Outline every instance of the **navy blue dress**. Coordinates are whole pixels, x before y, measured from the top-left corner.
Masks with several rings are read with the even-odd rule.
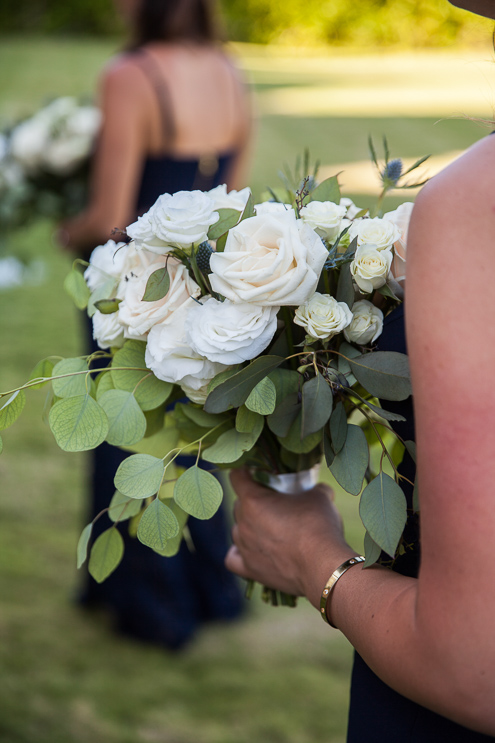
[[[244,601],[237,580],[224,566],[224,558],[229,546],[227,538],[228,528],[224,511],[221,507],[212,519],[203,522],[190,516],[188,526],[194,548],[192,551],[183,541],[179,554],[170,558],[163,558],[128,535],[128,521],[119,527],[125,543],[124,558],[116,570],[103,584],[97,584],[88,574],[80,602],[88,607],[102,605],[111,610],[120,632],[177,650],[188,642],[203,622],[214,620],[230,620],[239,616],[243,609]],[[193,189],[208,190],[225,182],[225,175],[233,154],[224,153],[215,158],[179,159],[170,156],[150,157],[145,160],[137,200],[136,216],[145,213],[161,194]],[[92,458],[90,520],[108,506],[115,489],[113,481],[116,470],[129,453],[104,443],[94,451]],[[166,87],[150,56],[138,49],[136,59],[153,84],[161,110],[163,126],[168,142],[173,141],[175,131]],[[112,524],[106,515],[96,521],[93,534],[95,538]],[[189,466],[195,462],[195,457],[182,457],[177,463],[181,466]],[[90,334],[90,342],[94,351],[96,346]],[[90,322],[87,330],[92,333]]]
[[[356,652],[353,667],[347,743],[444,743],[479,743],[495,740],[491,737],[471,731],[419,705],[396,692],[379,679]],[[408,502],[408,515],[406,542],[414,546],[406,554],[398,559],[394,567],[397,572],[413,577],[417,576],[419,565],[419,522],[412,510],[412,488],[407,489],[403,486]],[[383,332],[378,343],[379,350],[406,353],[404,310],[402,305],[385,318]],[[414,424],[412,400],[393,403],[387,401],[385,407],[406,417],[406,421],[393,424],[395,430],[405,440],[414,440]],[[407,452],[399,469],[401,473],[414,482],[415,464]]]

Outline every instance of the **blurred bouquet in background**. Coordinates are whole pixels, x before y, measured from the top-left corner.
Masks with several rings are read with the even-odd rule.
[[[318,183],[316,170],[308,175],[308,162],[286,177],[282,192],[269,191],[270,200],[256,205],[249,190],[228,193],[224,185],[209,192],[196,191],[162,195],[147,213],[126,229],[127,241],[97,246],[88,263],[76,260],[64,286],[80,309],[87,309],[100,350],[88,357],[57,360],[51,356],[38,364],[29,383],[0,396],[0,429],[9,426],[24,409],[24,389],[50,384],[46,407],[47,420],[59,446],[66,451],[86,451],[106,441],[134,452],[121,464],[115,475],[116,492],[107,512],[114,524],[93,542],[88,569],[97,581],[103,581],[120,563],[124,544],[116,524],[130,519],[130,529],[142,543],[163,555],[177,552],[188,517],[211,518],[222,501],[222,487],[214,475],[200,466],[201,459],[219,468],[250,467],[256,479],[284,492],[293,492],[313,484],[312,475],[323,458],[343,489],[361,497],[361,516],[367,530],[366,561],[371,565],[383,550],[393,558],[400,546],[407,508],[396,465],[378,429],[403,418],[383,408],[380,401],[406,399],[411,393],[407,356],[375,350],[385,315],[401,303],[410,203],[378,218],[341,196],[337,176]],[[86,525],[78,545],[78,566],[85,562],[93,524]],[[196,455],[196,463],[184,472],[175,469],[175,460],[183,453]],[[370,471],[370,445],[376,443],[383,449],[378,472]],[[290,598],[264,591],[272,602],[292,603]],[[392,476],[383,471],[384,458],[392,464]],[[381,176],[384,184],[389,171],[387,162]]]

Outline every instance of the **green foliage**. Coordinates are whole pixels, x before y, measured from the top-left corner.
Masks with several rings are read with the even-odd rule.
[[[64,284],[64,289],[73,300],[77,308],[81,310],[86,309],[90,295],[90,291],[82,273],[78,269],[73,268],[66,277]]]
[[[358,356],[350,361],[350,366],[356,378],[371,395],[381,399],[399,401],[408,398],[411,394],[411,386],[408,357],[404,354],[388,351],[378,351]]]
[[[93,523],[88,523],[84,528],[82,532],[78,541],[77,550],[77,568],[80,569],[85,562],[87,558],[87,551],[90,538],[92,533]]]
[[[245,403],[250,393],[258,383],[272,371],[284,362],[284,358],[280,357],[267,355],[259,357],[253,361],[246,367],[229,378],[211,391],[203,408],[208,412],[213,413],[220,413],[229,409],[229,407],[238,407]]]
[[[0,399],[0,430],[4,430],[13,424],[21,414],[24,408],[26,399],[23,390],[19,390],[13,393],[7,400]]]
[[[359,510],[362,521],[374,542],[390,556],[394,557],[397,546],[406,522],[406,500],[403,492],[399,485],[388,475],[382,472],[368,484],[362,493]]]
[[[274,412],[276,403],[276,387],[270,378],[266,376],[253,388],[245,402],[245,406],[250,410],[261,415],[269,415]]]
[[[323,181],[310,193],[310,201],[318,201],[322,202],[329,201],[339,204],[340,202],[341,194],[337,176],[333,176]]]
[[[155,495],[159,490],[164,474],[164,464],[162,460],[148,454],[136,454],[129,457],[122,462],[117,470],[114,480],[115,487],[122,493],[132,498],[143,499]]]
[[[208,232],[208,239],[212,240],[216,240],[238,223],[241,215],[239,211],[229,208],[225,208],[223,209],[218,209],[219,219],[216,223],[211,226]]]
[[[91,550],[88,568],[89,572],[94,579],[99,583],[103,582],[118,566],[123,556],[124,550],[124,543],[122,537],[119,532],[115,527],[111,527],[101,534],[95,541]]]
[[[173,511],[166,505],[156,498],[144,511],[140,520],[137,532],[138,539],[145,545],[157,551],[163,551],[168,541],[179,534],[179,523]]]
[[[88,394],[82,394],[58,400],[51,409],[49,416],[49,424],[57,442],[61,449],[68,452],[85,451],[95,448],[104,441],[108,433],[109,425],[106,414],[94,399]]]
[[[53,380],[52,384],[54,394],[60,398],[68,398],[77,395],[86,394],[93,386],[93,382],[90,374],[78,373],[79,372],[88,372],[88,364],[83,358],[69,358],[58,362],[53,368],[52,375],[55,377],[60,375],[62,378]],[[63,375],[73,375],[71,376],[61,376]]]
[[[302,425],[301,436],[305,437],[318,431],[324,427],[331,415],[333,406],[333,395],[327,381],[318,373],[315,377],[309,380],[303,385],[302,392]]]
[[[145,359],[145,353],[146,343],[139,341],[130,340],[126,342],[122,348],[117,351],[112,361],[112,378],[115,388],[133,393],[139,405],[143,411],[151,410],[163,404],[171,394],[174,385],[159,380],[146,368]]]
[[[232,464],[238,461],[244,453],[252,449],[260,435],[263,427],[264,420],[261,415],[256,421],[255,426],[252,431],[245,433],[240,432],[233,428],[221,434],[216,442],[202,453],[202,457],[207,461],[218,464]]]
[[[158,301],[166,296],[170,287],[170,277],[166,264],[164,267],[157,270],[152,273],[149,278],[146,285],[145,292],[142,299],[149,302]]]
[[[124,521],[137,515],[141,511],[142,505],[142,501],[128,497],[116,490],[109,505],[108,516],[112,522]]]
[[[216,512],[220,506],[223,496],[223,492],[222,487],[218,480],[210,473],[202,469],[195,465],[187,470],[180,476],[175,485],[174,492],[174,500],[184,512],[202,520],[211,518]]]
[[[344,490],[353,495],[358,495],[361,491],[365,474],[368,467],[369,459],[369,452],[366,437],[362,429],[358,426],[352,424],[347,426],[347,433],[345,442],[342,448],[335,456],[329,467],[332,474]]]
[[[106,439],[108,443],[117,446],[130,446],[140,441],[144,436],[147,424],[145,416],[132,393],[116,389],[105,392],[99,399],[99,404],[106,414],[109,422],[109,429]]]
[[[51,377],[54,365],[51,356],[40,361],[36,364],[29,377],[29,380],[39,379],[46,378],[46,381],[43,381],[38,384],[30,386],[30,389],[36,389],[40,388],[46,384],[50,380],[47,378]]]

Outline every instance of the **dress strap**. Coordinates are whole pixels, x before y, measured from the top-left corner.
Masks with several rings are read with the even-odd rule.
[[[155,92],[159,107],[162,121],[163,129],[169,145],[175,141],[176,129],[170,93],[168,86],[158,65],[153,57],[148,51],[143,48],[139,48],[134,51],[136,61],[149,80]]]

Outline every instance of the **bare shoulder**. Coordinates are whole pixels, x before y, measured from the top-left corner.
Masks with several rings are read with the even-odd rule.
[[[113,58],[105,67],[100,78],[100,87],[104,96],[124,95],[127,100],[135,100],[143,97],[143,73],[133,55],[128,53],[124,53]]]

